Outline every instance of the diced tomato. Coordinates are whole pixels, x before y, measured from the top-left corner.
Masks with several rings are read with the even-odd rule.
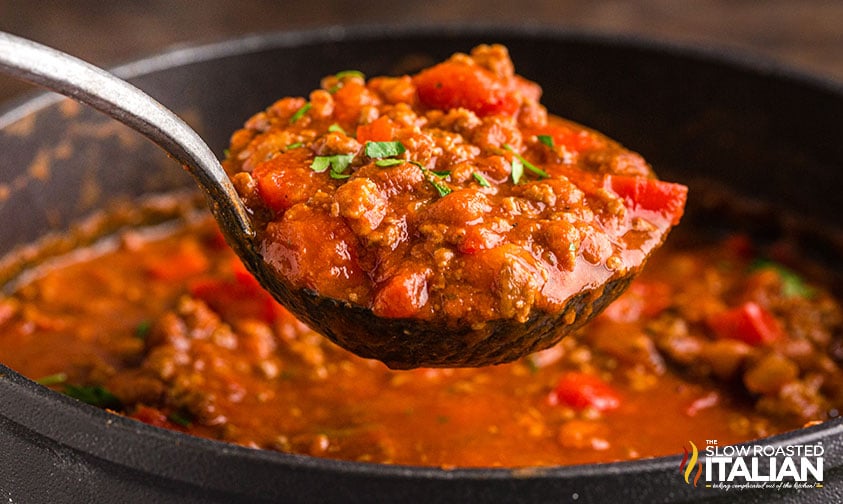
[[[405,318],[413,316],[428,302],[427,282],[423,275],[418,273],[398,274],[389,279],[383,287],[375,294],[372,309],[373,313],[379,317],[392,318]]]
[[[358,126],[356,135],[359,143],[364,144],[369,141],[376,142],[384,142],[392,140],[394,132],[392,121],[386,116],[382,116],[371,123]]]
[[[323,296],[344,300],[351,293],[355,293],[361,299],[368,294],[365,273],[358,261],[359,240],[343,217],[331,215],[328,210],[297,205],[285,213],[282,219],[268,224],[266,228],[265,241],[272,244],[265,249],[264,258],[281,275],[295,286],[311,289]]]
[[[150,258],[146,268],[152,276],[165,281],[177,281],[186,279],[192,276],[198,275],[203,273],[208,269],[210,264],[208,259],[201,249],[198,243],[191,241],[185,241],[175,253],[160,257]]]
[[[755,302],[747,302],[738,307],[711,315],[707,320],[709,326],[718,338],[739,340],[750,345],[756,346],[773,343],[784,336],[783,330],[773,315]]]
[[[158,427],[165,428],[172,428],[172,424],[168,420],[166,415],[161,411],[159,409],[143,405],[139,405],[131,416],[131,417],[144,423]]]
[[[670,306],[672,302],[672,293],[669,285],[663,282],[655,281],[635,280],[621,296],[607,307],[601,315],[615,322],[625,323],[638,321],[642,317],[651,318],[656,316]]]
[[[591,407],[599,411],[607,411],[619,408],[621,404],[621,397],[611,386],[595,375],[587,373],[570,371],[562,375],[550,397],[550,403],[564,405],[579,410]]]
[[[511,89],[491,72],[483,67],[455,62],[445,62],[422,71],[413,78],[419,100],[425,106],[436,109],[445,110],[464,108],[472,111],[481,117],[495,114],[514,115],[520,104],[514,89]]]
[[[258,165],[253,172],[253,176],[257,182],[258,192],[268,207],[277,212],[282,212],[297,203],[305,201],[314,191],[319,182],[319,175],[310,168],[312,161],[312,155],[310,149],[292,149],[292,150],[279,154]]]
[[[270,323],[276,320],[283,309],[248,271],[239,259],[235,258],[232,263],[234,279],[203,279],[192,282],[189,286],[190,294],[203,301],[225,320],[240,318],[251,318]]]
[[[378,105],[380,101],[376,95],[372,92],[362,83],[355,80],[346,80],[333,96],[335,104],[334,111],[334,116],[337,121],[343,128],[354,127],[358,122],[362,108],[371,105]]]
[[[575,153],[589,150],[599,146],[603,141],[595,134],[585,129],[574,128],[563,124],[550,124],[538,130],[530,132],[536,135],[547,135],[551,137],[555,145],[560,146],[564,146],[568,152]]]
[[[605,180],[604,187],[613,191],[626,200],[627,206],[634,211],[654,212],[674,225],[678,224],[683,214],[687,197],[688,187],[681,184],[666,182],[651,178],[615,175],[608,175]]]
[[[467,254],[474,254],[482,250],[487,250],[495,247],[503,240],[502,236],[482,226],[471,226],[466,229],[465,235],[457,245],[457,249],[462,253]]]

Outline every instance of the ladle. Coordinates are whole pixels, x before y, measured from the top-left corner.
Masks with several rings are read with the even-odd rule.
[[[132,85],[101,69],[74,57],[24,38],[0,32],[0,70],[13,76],[29,81],[87,104],[145,135],[183,165],[203,190],[212,213],[229,244],[260,283],[283,305],[309,326],[345,348],[363,357],[375,358],[394,368],[410,368],[424,366],[477,366],[506,362],[552,345],[590,319],[624,290],[636,272],[633,268],[626,274],[612,278],[605,285],[589,286],[568,301],[566,309],[558,313],[547,313],[535,309],[524,324],[511,319],[492,320],[481,327],[446,327],[437,321],[377,318],[368,308],[321,296],[311,290],[292,287],[268,266],[259,251],[249,214],[215,155],[197,133],[171,111]]]

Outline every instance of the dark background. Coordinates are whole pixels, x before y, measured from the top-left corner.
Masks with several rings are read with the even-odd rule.
[[[176,46],[218,41],[238,35],[280,30],[294,30],[341,24],[366,24],[509,23],[647,37],[681,44],[736,51],[752,58],[764,58],[843,82],[843,2],[835,0],[692,0],[590,0],[498,0],[346,1],[330,0],[288,1],[256,0],[135,1],[125,0],[0,0],[0,29],[51,45],[103,66],[112,66]],[[31,89],[28,85],[0,75],[0,103]]]

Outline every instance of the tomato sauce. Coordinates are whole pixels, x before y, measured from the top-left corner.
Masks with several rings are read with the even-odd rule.
[[[677,453],[689,439],[707,438],[732,443],[777,433],[833,417],[843,403],[843,373],[832,355],[843,325],[840,304],[819,286],[741,246],[736,238],[685,247],[671,243],[659,252],[629,290],[592,323],[554,347],[509,364],[482,368],[393,370],[340,349],[293,318],[264,292],[222,241],[212,222],[199,222],[165,233],[125,232],[111,251],[100,251],[47,270],[0,302],[0,361],[60,392],[157,426],[257,448],[360,461],[451,467],[560,465],[625,460]]]

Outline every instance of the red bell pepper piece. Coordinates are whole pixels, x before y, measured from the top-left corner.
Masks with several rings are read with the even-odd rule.
[[[239,259],[232,259],[233,279],[205,278],[190,282],[189,289],[191,295],[203,301],[225,320],[230,320],[242,318],[254,318],[269,323],[275,322],[283,309],[249,272]]]
[[[571,371],[562,375],[550,397],[551,403],[565,405],[580,410],[590,407],[600,411],[607,411],[619,408],[621,404],[620,395],[608,384],[593,374]]]
[[[670,286],[666,283],[657,281],[635,280],[622,295],[605,309],[601,316],[616,322],[627,323],[638,321],[641,317],[652,318],[660,314],[672,304],[672,292]]]
[[[784,335],[783,330],[773,315],[755,302],[747,302],[738,307],[714,314],[707,319],[708,324],[718,338],[739,340],[750,345],[757,346],[771,343],[779,339]]]
[[[666,182],[651,178],[617,175],[608,175],[605,180],[604,187],[611,190],[621,197],[625,199],[627,207],[637,212],[641,211],[655,213],[665,219],[672,225],[678,224],[683,214],[687,197],[688,187],[681,184]]]
[[[166,415],[158,409],[147,406],[140,405],[130,417],[150,425],[163,428],[172,428],[172,424],[168,420]]]

